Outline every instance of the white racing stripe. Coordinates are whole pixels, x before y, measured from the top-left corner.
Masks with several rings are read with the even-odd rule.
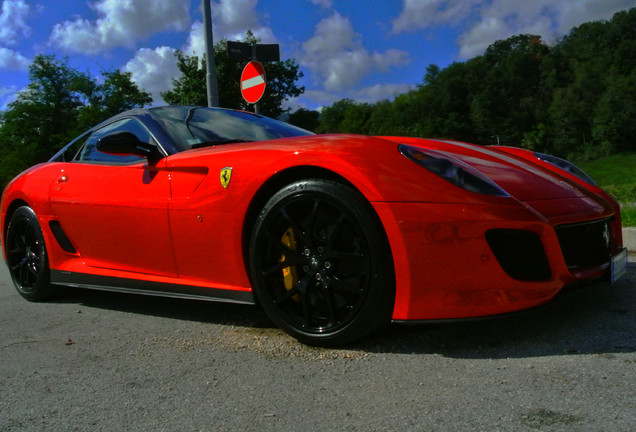
[[[258,75],[254,77],[243,81],[242,82],[242,87],[243,89],[247,89],[265,83],[264,77],[262,75]]]

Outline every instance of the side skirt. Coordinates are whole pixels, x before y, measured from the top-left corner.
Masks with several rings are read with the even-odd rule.
[[[122,278],[95,275],[56,270],[52,270],[50,275],[52,284],[76,288],[83,288],[97,290],[176,298],[212,301],[254,305],[255,303],[252,292],[248,291],[209,288],[189,285],[182,285]]]

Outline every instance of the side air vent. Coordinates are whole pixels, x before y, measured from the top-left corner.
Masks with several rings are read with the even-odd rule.
[[[59,222],[55,220],[49,221],[49,226],[55,238],[62,249],[67,252],[75,254],[77,252],[70,240],[65,233],[61,226]]]
[[[538,235],[530,231],[513,229],[493,229],[486,232],[486,238],[489,245],[497,260],[505,272],[513,279],[524,281],[539,281],[548,280],[551,276],[551,271],[547,257],[541,241]]]

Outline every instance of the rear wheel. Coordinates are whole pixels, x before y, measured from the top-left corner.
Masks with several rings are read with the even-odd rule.
[[[287,333],[306,343],[320,345],[335,345],[348,343],[376,330],[390,319],[394,302],[393,269],[386,237],[369,203],[357,191],[338,183],[317,179],[297,182],[284,187],[269,200],[258,217],[250,243],[251,271],[256,297],[270,318]]]
[[[41,229],[35,212],[29,207],[24,206],[17,209],[11,217],[7,230],[6,243],[7,261],[13,282],[19,294],[29,301],[41,301],[51,298],[56,292],[49,282],[50,277],[47,252]]]

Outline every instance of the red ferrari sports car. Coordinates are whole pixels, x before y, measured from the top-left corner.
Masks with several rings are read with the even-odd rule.
[[[302,342],[327,345],[347,343],[375,331],[385,323],[477,317],[512,312],[546,303],[567,285],[602,277],[619,278],[627,267],[627,253],[622,244],[619,205],[579,169],[563,159],[510,147],[485,147],[445,140],[344,135],[319,135],[252,113],[220,109],[168,106],[124,112],[96,126],[67,145],[48,162],[32,167],[15,178],[3,192],[0,217],[4,258],[19,294],[31,301],[47,300],[63,286],[244,303],[258,303],[274,323]]]

